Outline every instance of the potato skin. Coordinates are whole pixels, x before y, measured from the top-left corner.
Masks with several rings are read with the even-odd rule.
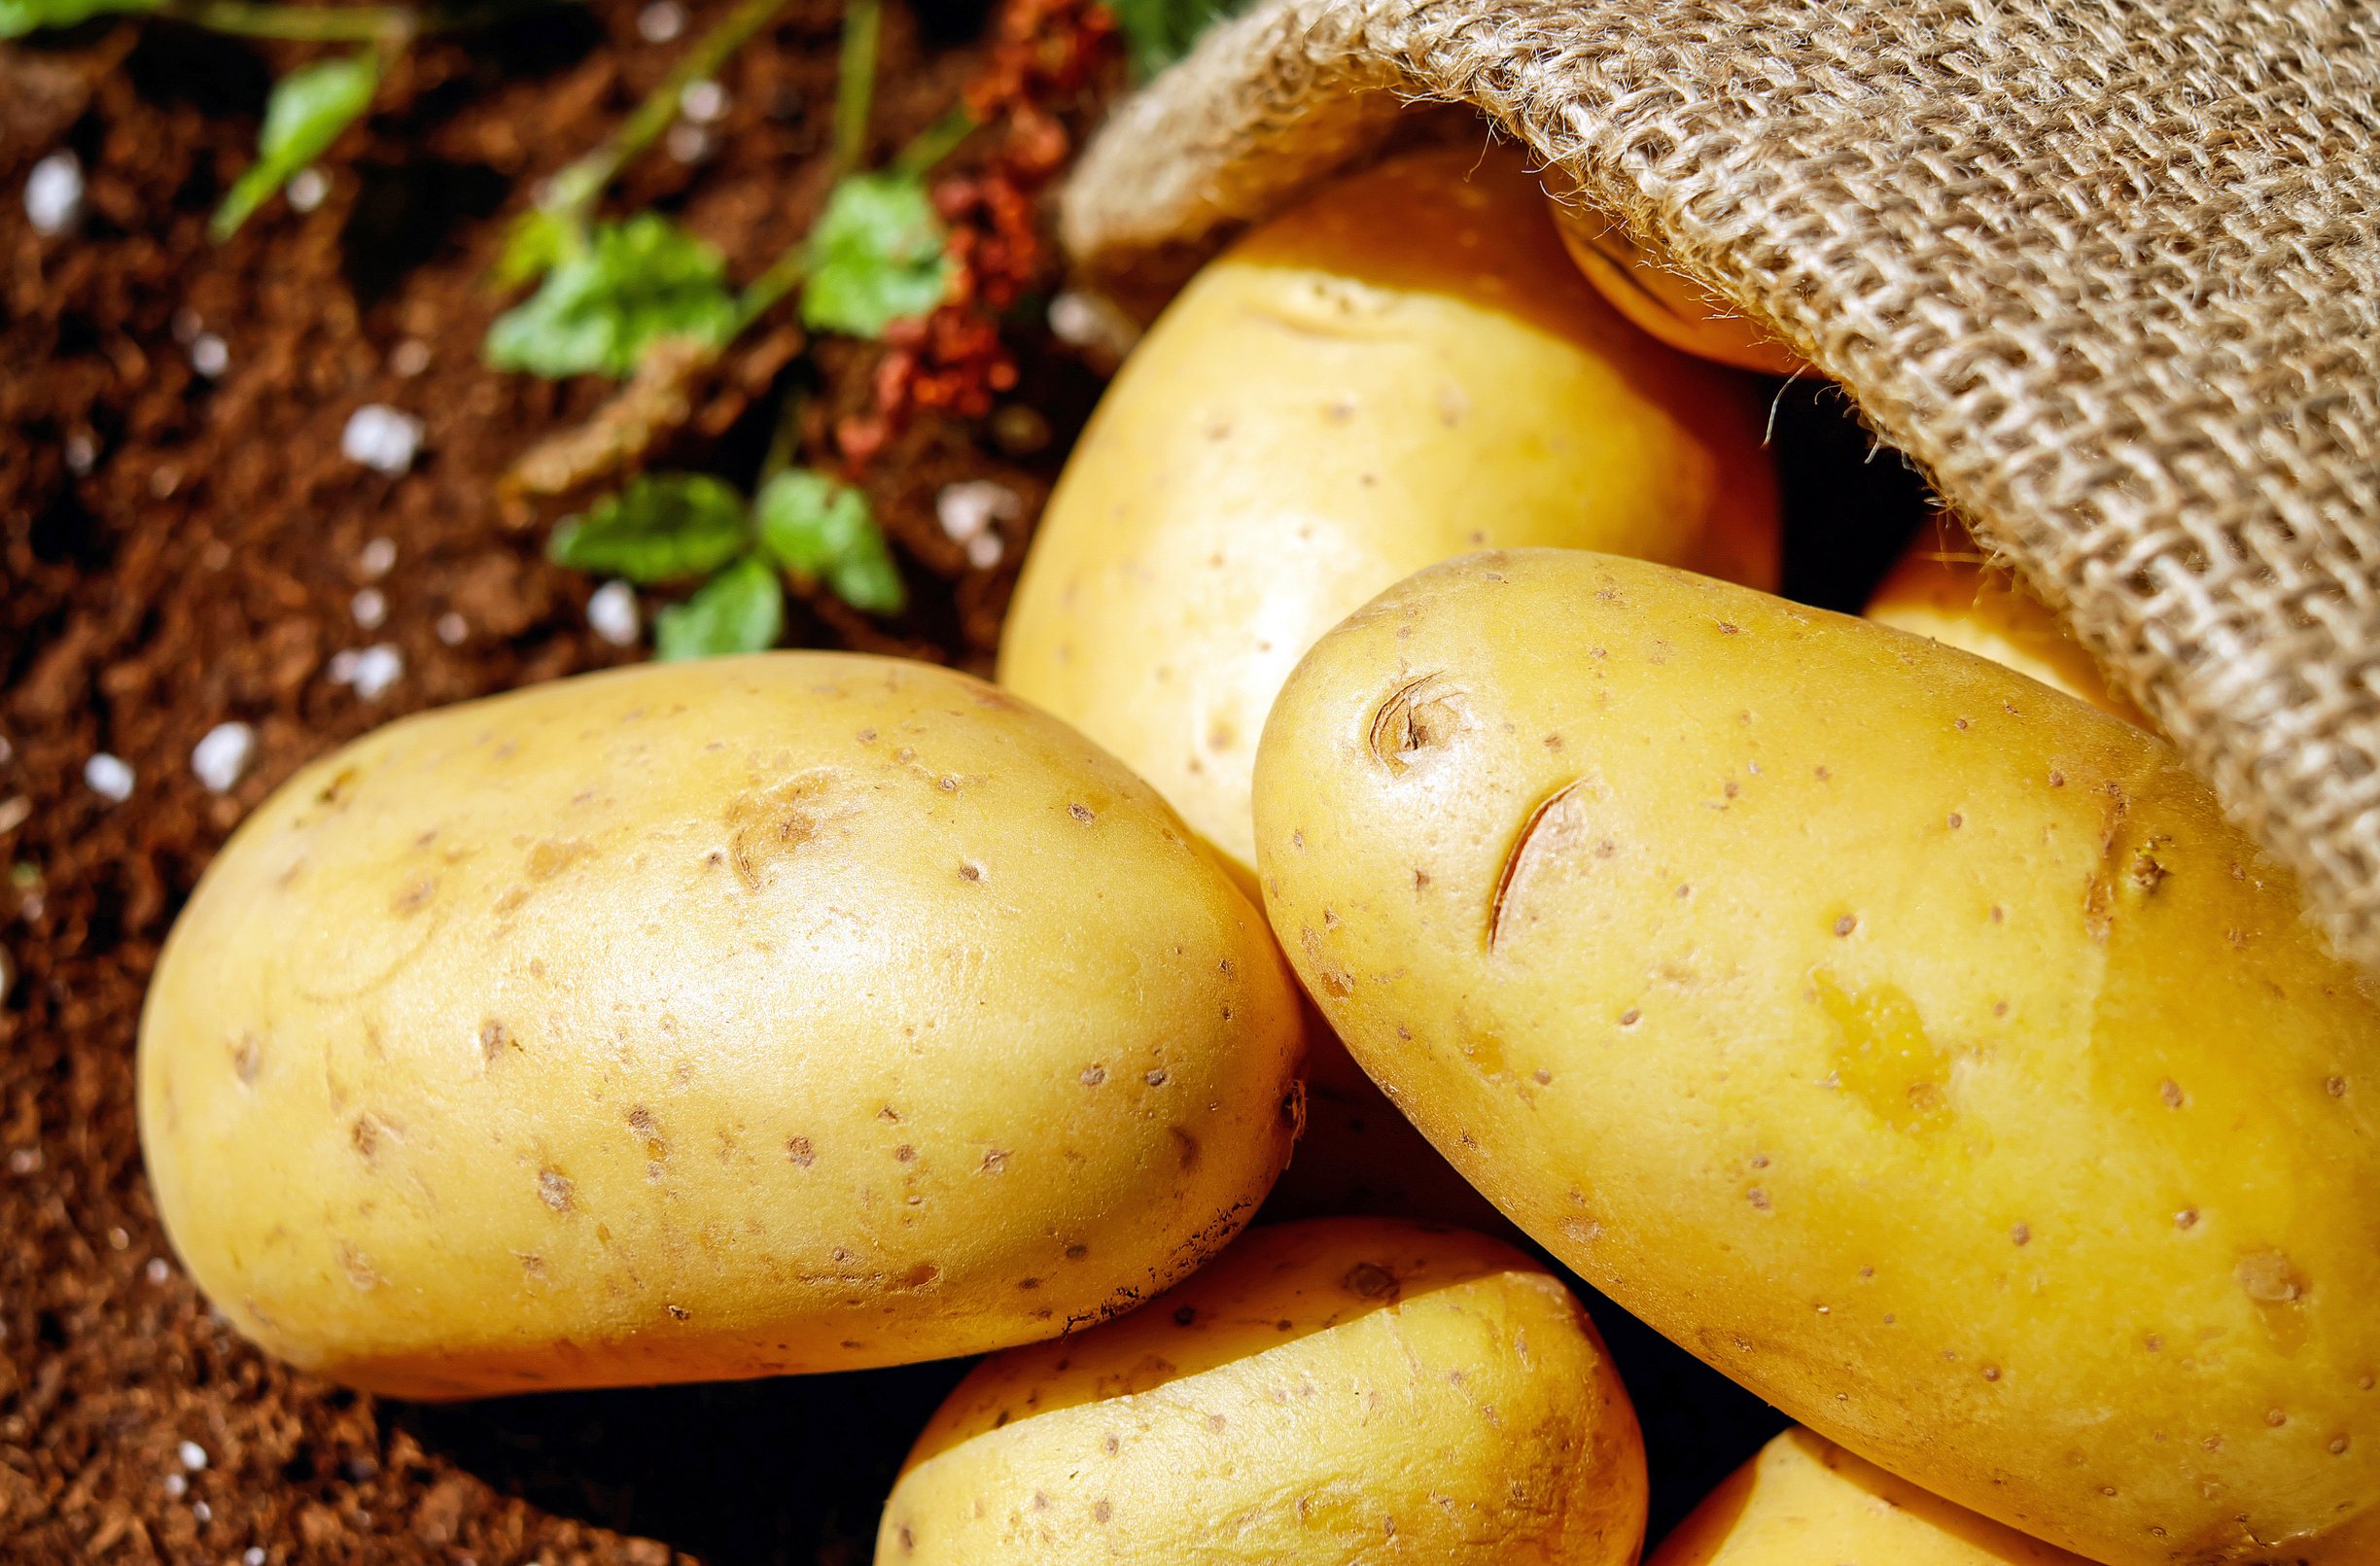
[[[1751,383],[1661,346],[1623,320],[1575,272],[1517,151],[1465,145],[1407,155],[1331,186],[1252,233],[1195,277],[1133,353],[1086,430],[1041,520],[1002,638],[999,680],[1078,727],[1151,782],[1245,876],[1251,869],[1248,773],[1272,698],[1305,648],[1345,615],[1411,571],[1480,546],[1560,544],[1645,555],[1767,584],[1774,579],[1777,544],[1773,484]]]
[[[2006,569],[1991,569],[1981,548],[1958,524],[1944,515],[1924,526],[1863,610],[1867,618],[1993,660],[2144,728],[2154,728],[2131,702],[2111,688],[2088,653],[2040,599]]]
[[[1166,1287],[1230,1238],[1286,1159],[1298,1024],[1292,988],[1262,922],[1151,789],[1067,727],[982,681],[915,662],[812,652],[589,675],[393,723],[299,774],[261,808],[212,865],[168,941],[144,1012],[138,1067],[142,1139],[162,1220],[196,1280],[246,1335],[298,1365],[371,1389],[424,1398],[879,1365],[1008,1346],[1100,1319]]]
[[[1591,1321],[1558,1280],[1522,1255],[1485,1236],[1387,1220],[1339,1218],[1255,1228],[1212,1266],[1148,1307],[1084,1336],[994,1357],[960,1385],[920,1439],[889,1501],[879,1533],[877,1566],[991,1566],[995,1563],[1315,1563],[1407,1559],[1438,1566],[1619,1566],[1635,1560],[1645,1521],[1647,1483],[1636,1418]]]
[[[2369,1561],[2380,1547],[2380,1026],[2371,997],[2301,920],[2292,880],[2257,852],[2163,743],[1990,663],[1916,638],[1658,567],[1577,552],[1478,555],[1417,574],[1353,616],[1311,652],[1275,707],[1256,770],[1260,865],[1273,924],[1346,1044],[1452,1162],[1527,1232],[1633,1312],[1830,1439],[1956,1503],[2104,1562]]]
[[[1782,1433],[1724,1483],[1663,1542],[1649,1566],[2090,1566],[2080,1557],[1968,1512],[1880,1470],[1803,1428]]]
[[[1793,350],[1737,313],[1723,299],[1641,251],[1608,217],[1586,206],[1550,199],[1550,209],[1561,241],[1576,266],[1604,299],[1635,325],[1670,347],[1724,365],[1768,375],[1796,376],[1811,368]]]

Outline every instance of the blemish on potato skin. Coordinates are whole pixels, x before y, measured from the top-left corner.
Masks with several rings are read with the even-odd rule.
[[[485,1063],[493,1063],[508,1045],[517,1048],[503,1023],[493,1018],[483,1022],[478,1033],[478,1041]]]
[[[815,1152],[810,1138],[796,1135],[788,1139],[786,1146],[788,1161],[798,1167],[809,1167],[815,1163]]]
[[[391,911],[401,916],[411,914],[428,905],[437,895],[437,881],[432,878],[416,878],[407,882],[392,898]]]
[[[231,1051],[231,1062],[235,1076],[244,1086],[252,1086],[261,1070],[262,1052],[261,1044],[254,1035],[244,1033],[239,1042]]]
[[[549,1208],[558,1213],[571,1212],[575,1203],[575,1182],[550,1166],[542,1169],[538,1177],[538,1187],[540,1198]]]

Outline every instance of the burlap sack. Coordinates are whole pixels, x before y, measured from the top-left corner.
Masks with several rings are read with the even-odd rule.
[[[1159,247],[1207,244],[1382,139],[1407,99],[1474,104],[1646,243],[1768,325],[1848,390],[1877,433],[1916,460],[1981,539],[2007,554],[2215,785],[2237,818],[2303,880],[2312,907],[2345,955],[2380,974],[2380,11],[2359,0],[1268,0],[1127,103],[1089,150],[1066,196],[1063,232],[1078,260],[1112,264]]]

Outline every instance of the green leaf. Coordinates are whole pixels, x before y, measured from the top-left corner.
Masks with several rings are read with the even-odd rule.
[[[684,603],[662,609],[656,622],[656,657],[661,661],[677,661],[758,651],[775,644],[784,627],[783,586],[773,566],[757,556],[749,556],[719,574]]]
[[[925,315],[944,300],[952,275],[944,232],[920,176],[902,173],[875,173],[849,177],[835,186],[810,238],[801,307],[804,323],[813,329],[876,339],[892,321]]]
[[[633,372],[648,346],[664,338],[688,337],[716,346],[731,338],[739,321],[736,301],[726,285],[724,261],[718,251],[654,213],[643,213],[621,224],[596,225],[583,248],[560,258],[537,294],[494,322],[483,346],[483,358],[495,368],[525,371],[552,378],[595,371],[621,378]]]
[[[1183,55],[1209,25],[1243,11],[1250,0],[1108,0],[1125,37],[1135,76],[1144,80]]]
[[[732,486],[704,474],[641,475],[620,492],[600,498],[585,514],[567,518],[555,529],[548,546],[549,557],[558,564],[586,573],[621,576],[646,584],[690,579],[710,574],[748,550],[750,538],[744,502]]]
[[[897,613],[906,604],[905,588],[862,492],[813,470],[797,470],[777,474],[763,488],[753,505],[763,547],[786,569],[823,582],[839,599],[868,613]]]
[[[491,281],[500,289],[508,290],[544,275],[585,244],[585,236],[575,220],[541,206],[521,213],[507,230],[502,251],[491,271]]]
[[[16,38],[42,28],[69,27],[96,15],[142,12],[156,9],[160,0],[0,0],[0,38]]]
[[[366,112],[377,87],[380,67],[377,50],[367,49],[351,55],[326,60],[295,71],[276,84],[268,102],[260,137],[259,161],[240,176],[213,217],[211,226],[215,239],[226,239],[293,176],[319,157],[350,123]]]

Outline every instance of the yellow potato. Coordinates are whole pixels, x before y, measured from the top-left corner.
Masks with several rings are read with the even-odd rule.
[[[1561,241],[1579,270],[1613,307],[1645,331],[1673,348],[1735,367],[1777,376],[1801,375],[1810,367],[1797,353],[1700,286],[1646,256],[1608,217],[1569,202],[1552,201],[1551,208]]]
[[[875,1554],[879,1566],[1244,1563],[1255,1566],[1411,1560],[1436,1566],[1622,1566],[1637,1558],[1648,1500],[1643,1449],[1634,1414],[1590,1320],[1559,1282],[1517,1251],[1476,1235],[1374,1219],[1330,1219],[1254,1229],[1214,1265],[1147,1308],[1082,1337],[997,1356],[962,1382],[922,1436],[887,1504]]]
[[[1856,1457],[1803,1428],[1781,1434],[1732,1476],[1662,1543],[1649,1566],[2089,1566],[2082,1558],[1960,1509]]]
[[[138,1070],[143,1144],[162,1221],[196,1280],[244,1333],[294,1363],[368,1388],[429,1397],[879,1365],[1008,1346],[1099,1320],[1171,1285],[1224,1243],[1259,1201],[1287,1153],[1297,1022],[1292,987],[1260,919],[1150,789],[1069,729],[981,681],[915,662],[826,654],[786,654],[597,674],[396,722],[299,774],[258,812],[210,868],[166,946],[144,1014]]]
[[[1348,1048],[1453,1164],[1528,1233],[1639,1316],[1828,1438],[1962,1506],[2118,1566],[2380,1559],[2380,1008],[2300,917],[2295,885],[2234,828],[2167,745],[1996,665],[1914,637],[1656,566],[1577,552],[1530,551],[1460,559],[1401,582],[1322,641],[1287,684],[1266,728],[1255,803],[1269,916]]]
[[[1339,183],[1257,230],[1195,279],[1143,340],[1097,411],[1045,511],[1004,629],[1000,681],[1079,727],[1152,782],[1244,876],[1251,862],[1248,780],[1255,744],[1275,693],[1305,648],[1345,615],[1411,571],[1480,545],[1566,544],[1640,554],[1767,584],[1777,570],[1773,485],[1750,383],[1661,347],[1616,316],[1570,266],[1519,153],[1467,146],[1414,154]]]
[[[1867,618],[1999,662],[2140,726],[2152,727],[2135,706],[2109,686],[2091,658],[2048,607],[2007,570],[1989,568],[1982,550],[1956,522],[1943,515],[1925,527],[1875,592],[1864,611]]]

